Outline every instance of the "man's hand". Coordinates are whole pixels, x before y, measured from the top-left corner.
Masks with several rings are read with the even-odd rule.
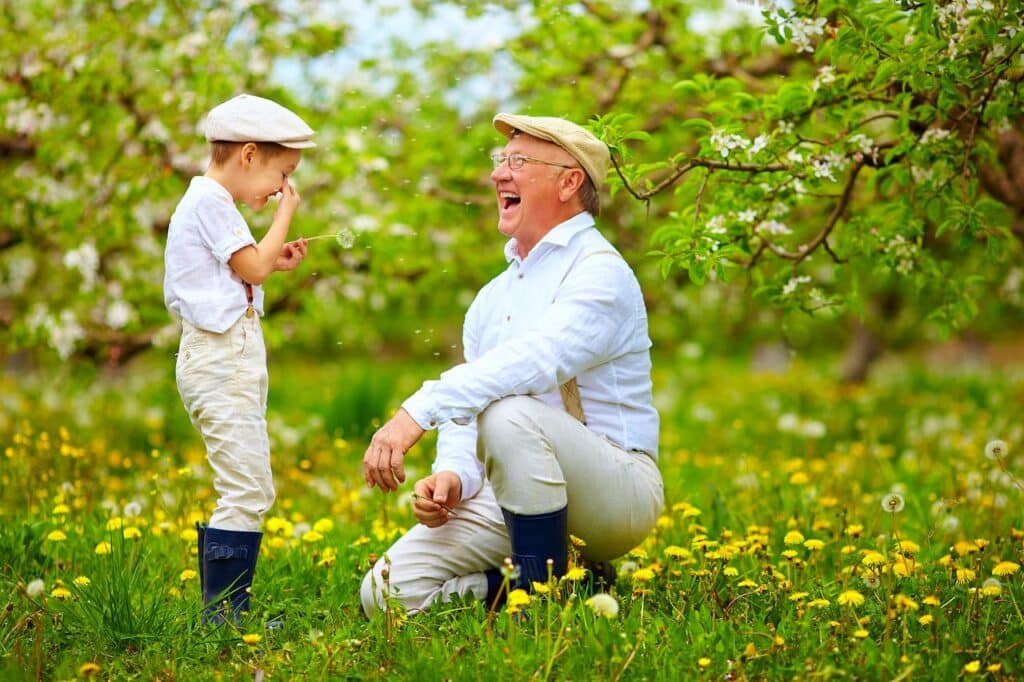
[[[385,492],[397,489],[399,484],[405,481],[404,462],[405,453],[423,436],[424,431],[404,409],[400,410],[374,434],[363,458],[364,477],[369,487],[379,486]]]
[[[277,271],[287,271],[295,269],[307,255],[307,248],[308,242],[305,238],[285,243],[280,254],[275,261],[274,268]]]
[[[432,528],[438,527],[446,523],[449,519],[449,510],[460,504],[462,483],[458,475],[450,471],[440,471],[416,482],[413,489],[417,499],[413,506],[413,512],[419,522],[423,525]]]

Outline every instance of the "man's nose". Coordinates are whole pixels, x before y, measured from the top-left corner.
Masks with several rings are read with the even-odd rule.
[[[490,175],[492,182],[497,182],[503,179],[509,179],[511,176],[511,171],[508,162],[504,161],[495,168]]]

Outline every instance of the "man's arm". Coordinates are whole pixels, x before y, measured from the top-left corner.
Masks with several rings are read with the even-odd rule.
[[[608,255],[589,258],[579,264],[559,291],[558,298],[535,323],[532,330],[507,341],[471,361],[445,372],[438,381],[426,382],[423,388],[403,403],[403,408],[422,428],[431,428],[451,420],[472,419],[495,400],[512,395],[545,394],[579,373],[613,358],[637,338],[635,332],[638,317],[643,315],[643,301],[635,278],[621,257]]]

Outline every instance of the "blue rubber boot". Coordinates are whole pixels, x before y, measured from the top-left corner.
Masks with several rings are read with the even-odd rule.
[[[253,578],[262,536],[262,532],[235,531],[206,527],[200,532],[201,554],[200,574],[203,591],[204,624],[218,624],[229,618],[236,622],[241,614],[249,611],[250,600],[249,591]]]
[[[568,550],[567,507],[556,511],[537,515],[524,515],[502,510],[510,539],[512,564],[518,567],[519,573],[517,580],[512,583],[512,588],[521,588],[531,592],[532,582],[546,583],[549,578],[548,559],[552,560],[551,577],[556,580],[566,573],[568,566]]]

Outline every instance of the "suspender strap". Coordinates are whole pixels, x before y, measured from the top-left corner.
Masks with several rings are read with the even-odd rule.
[[[559,386],[560,393],[565,410],[569,414],[585,425],[586,421],[585,414],[583,409],[578,384],[575,376]],[[559,287],[563,284],[574,267],[580,262],[596,255],[604,254],[608,254],[621,257],[616,251],[608,249],[604,249],[591,252],[585,255],[570,266],[567,270],[560,283]]]

